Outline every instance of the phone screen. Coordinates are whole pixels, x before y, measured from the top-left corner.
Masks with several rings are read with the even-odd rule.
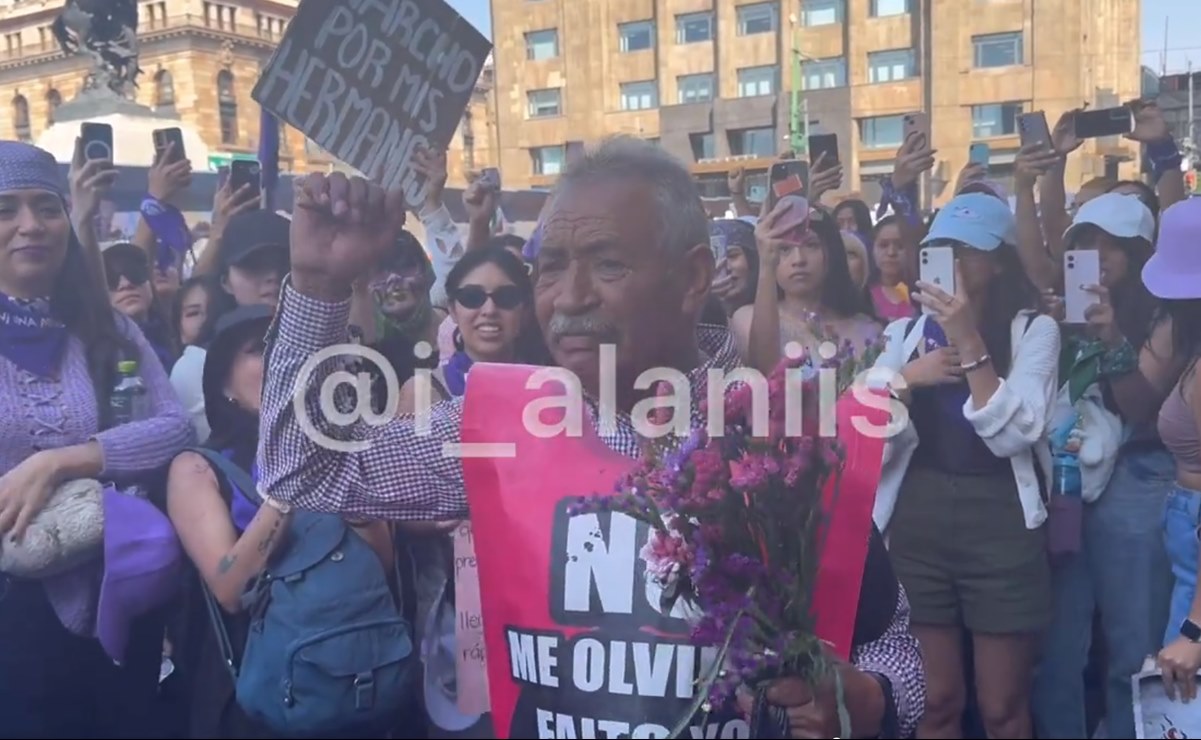
[[[258,192],[261,187],[261,169],[258,161],[238,160],[231,163],[229,181],[231,191],[236,192],[246,185],[250,185],[253,191]]]
[[[986,167],[989,165],[990,157],[990,146],[986,143],[978,142],[971,145],[969,152],[969,163]]]
[[[181,128],[167,128],[154,130],[152,134],[154,148],[156,152],[162,152],[172,145],[174,145],[174,152],[171,158],[176,161],[186,158]]]

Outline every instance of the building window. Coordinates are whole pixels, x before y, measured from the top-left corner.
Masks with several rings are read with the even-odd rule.
[[[652,49],[654,45],[654,25],[652,21],[637,21],[628,23],[619,24],[620,51],[625,53]]]
[[[866,148],[878,148],[899,147],[904,139],[903,125],[904,115],[892,115],[861,119],[859,123],[861,144]]]
[[[711,131],[707,133],[690,133],[689,138],[694,160],[698,161],[716,158],[715,136]]]
[[[527,93],[527,118],[542,118],[562,115],[561,94],[561,88],[532,90]]]
[[[525,33],[527,59],[533,61],[552,59],[559,56],[559,46],[557,29],[549,29]]]
[[[875,17],[882,17],[900,15],[910,13],[909,0],[871,0],[871,15]]]
[[[165,69],[160,69],[155,75],[154,79],[155,91],[155,106],[158,108],[173,108],[175,104],[173,78],[170,72]]]
[[[685,44],[709,41],[713,39],[713,14],[709,12],[685,14],[676,16],[676,44]]]
[[[652,109],[658,107],[658,95],[656,82],[652,80],[624,83],[620,84],[620,104],[621,110],[628,111]]]
[[[238,109],[234,86],[233,74],[228,70],[222,70],[217,77],[218,104],[222,142],[228,145],[236,145],[238,138]]]
[[[558,175],[562,171],[565,157],[565,151],[563,146],[531,147],[530,152],[533,174],[538,175]]]
[[[47,113],[47,125],[53,125],[55,121],[55,114],[57,109],[62,103],[62,97],[58,90],[52,88],[46,93]]]
[[[776,30],[777,4],[769,2],[737,6],[737,23],[738,35],[743,36],[771,33]]]
[[[1018,118],[1023,112],[1024,106],[1020,103],[1000,103],[971,106],[973,136],[975,140],[996,137],[1018,135]]]
[[[893,82],[911,78],[916,76],[916,57],[914,49],[902,49],[871,53],[868,54],[869,74],[869,83]]]
[[[777,68],[773,66],[755,67],[737,69],[738,97],[751,97],[769,95],[776,93]]]
[[[22,36],[20,32],[7,33],[5,36],[7,50],[10,56],[20,56],[22,53]]]
[[[1022,32],[1013,32],[978,36],[972,38],[974,53],[974,68],[991,68],[1020,65],[1024,63],[1023,41]]]
[[[805,89],[812,90],[837,88],[846,86],[846,63],[845,58],[806,61],[802,63],[802,71]]]
[[[12,101],[12,106],[14,126],[17,139],[24,142],[28,142],[32,140],[28,102],[24,96],[17,94]]]
[[[758,157],[776,156],[777,146],[775,130],[772,126],[763,128],[755,128],[731,130],[728,134],[731,155],[737,156],[748,155]]]
[[[714,78],[712,72],[703,74],[685,75],[677,77],[678,95],[678,103],[692,103],[709,101],[713,99]]]
[[[802,0],[801,13],[801,24],[807,27],[828,25],[842,23],[844,18],[845,10],[845,0]]]

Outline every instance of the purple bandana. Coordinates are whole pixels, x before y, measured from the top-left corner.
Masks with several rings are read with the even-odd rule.
[[[181,212],[175,206],[148,195],[142,202],[140,210],[145,221],[157,239],[156,266],[161,273],[175,264],[176,260],[190,249],[193,243],[192,235]]]
[[[474,362],[464,351],[457,351],[443,367],[443,371],[448,391],[455,397],[464,396],[467,373]]]
[[[21,369],[43,378],[52,377],[59,367],[67,346],[69,336],[66,325],[51,315],[47,301],[21,302],[0,293],[0,353]]]

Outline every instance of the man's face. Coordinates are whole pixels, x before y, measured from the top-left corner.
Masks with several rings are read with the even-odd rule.
[[[672,347],[680,347],[681,334],[691,340],[695,327],[697,291],[690,283],[711,279],[711,257],[708,276],[691,276],[696,259],[674,256],[659,244],[662,218],[654,189],[636,179],[605,179],[571,185],[559,195],[545,222],[541,250],[538,256],[534,309],[555,364],[575,373],[589,393],[597,393],[600,386],[600,345],[616,344],[616,382],[619,393],[631,387],[638,374],[667,360]],[[705,289],[701,287],[699,300],[703,302]]]

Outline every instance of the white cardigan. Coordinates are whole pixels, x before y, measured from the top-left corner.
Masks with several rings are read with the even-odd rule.
[[[1059,327],[1052,318],[1041,314],[1030,321],[1028,311],[1015,316],[1011,329],[1013,357],[1008,375],[986,405],[977,410],[969,396],[963,407],[964,416],[994,455],[1010,459],[1026,524],[1029,529],[1036,529],[1044,523],[1047,516],[1034,466],[1036,454],[1047,482],[1051,480],[1051,455],[1046,439],[1052,407],[1056,397],[1060,340]],[[918,443],[917,433],[907,416],[901,431],[887,441],[884,452],[882,476],[878,487],[873,516],[878,528],[885,533],[895,507],[901,484]],[[886,347],[873,368],[869,384],[879,388],[904,366],[922,339],[926,316],[922,315],[915,321],[907,343],[905,334],[911,319],[893,321],[885,330]]]

